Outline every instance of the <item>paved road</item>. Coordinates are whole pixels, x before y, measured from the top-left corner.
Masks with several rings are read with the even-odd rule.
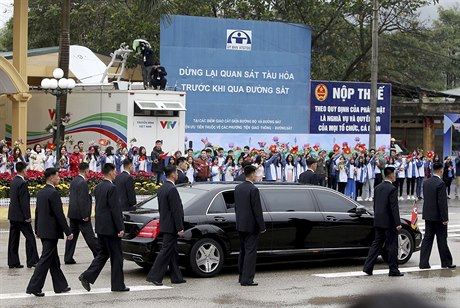
[[[146,272],[130,262],[124,262],[126,285],[132,288],[131,292],[121,294],[110,292],[110,275],[108,263],[90,293],[84,290],[78,280],[79,274],[84,271],[91,261],[91,254],[83,240],[79,240],[75,257],[77,265],[61,265],[72,289],[71,293],[61,295],[54,294],[49,275],[43,291],[47,294],[43,299],[25,294],[25,288],[32,274],[32,269],[8,269],[6,259],[7,231],[0,231],[0,307],[81,307],[88,306],[107,307],[142,307],[146,306],[167,307],[337,307],[346,307],[362,295],[377,292],[384,292],[389,294],[395,290],[408,292],[451,308],[460,307],[460,269],[451,270],[439,269],[440,260],[435,246],[431,260],[432,270],[422,270],[417,269],[419,253],[415,253],[409,262],[401,268],[407,274],[400,278],[388,277],[385,263],[378,263],[373,277],[363,276],[361,272],[363,260],[327,261],[314,263],[262,266],[257,269],[256,279],[259,283],[259,287],[242,287],[238,285],[236,268],[228,268],[218,277],[207,279],[185,277],[188,283],[181,285],[172,285],[165,279],[165,287],[155,287],[145,281]],[[460,266],[460,201],[454,200],[450,202],[450,221],[449,244],[456,263]],[[400,205],[402,214],[409,218],[412,203],[403,201]],[[64,241],[60,241],[59,254],[62,258],[64,251]],[[23,245],[21,241],[21,257],[25,255]]]

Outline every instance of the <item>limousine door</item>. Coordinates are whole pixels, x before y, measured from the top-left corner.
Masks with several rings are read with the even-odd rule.
[[[272,218],[273,237],[272,240],[272,250],[276,252],[292,254],[308,252],[313,252],[322,246],[319,228],[323,220],[321,213],[316,210],[314,201],[309,190],[302,187],[295,187],[289,188],[285,187],[267,188],[261,187],[260,191],[263,202],[266,206]]]
[[[344,195],[337,192],[323,189],[316,189],[312,191],[324,217],[324,223],[321,229],[323,236],[325,248],[342,248],[346,249],[353,248],[362,248],[369,247],[373,238],[373,218],[370,214],[356,215],[356,205]]]
[[[238,252],[240,248],[239,234],[236,229],[235,207],[234,190],[229,190],[218,193],[213,200],[209,208],[206,216],[209,224],[215,225],[225,232],[225,236],[229,242],[231,252]],[[271,220],[270,216],[263,207],[263,215],[267,231],[259,236],[258,250],[271,250],[271,236],[272,231],[271,224]]]

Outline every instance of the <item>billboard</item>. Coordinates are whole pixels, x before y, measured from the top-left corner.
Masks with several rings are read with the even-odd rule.
[[[349,144],[359,143],[369,145],[370,117],[370,92],[371,84],[363,82],[317,81],[311,81],[311,87],[312,91],[311,100],[310,133],[315,140],[321,140],[325,141],[324,146],[330,148],[335,144],[342,144],[345,142]],[[391,84],[377,84],[376,134],[376,147],[389,147],[391,129]]]
[[[443,152],[443,157],[450,156],[456,156],[460,151],[460,114],[444,114],[444,122],[443,120],[444,125]]]
[[[275,137],[288,140],[305,137],[309,129],[309,110],[311,38],[311,29],[304,25],[283,23],[181,16],[171,16],[171,22],[164,21],[161,25],[161,62],[167,71],[168,86],[187,92],[186,137],[188,141],[193,141],[193,147],[197,149],[208,143],[225,147],[247,145],[257,148],[260,141],[268,143]]]

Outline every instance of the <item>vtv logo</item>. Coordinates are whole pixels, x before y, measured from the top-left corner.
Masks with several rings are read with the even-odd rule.
[[[177,121],[160,121],[160,125],[161,125],[163,129],[174,129],[175,125],[176,127]]]

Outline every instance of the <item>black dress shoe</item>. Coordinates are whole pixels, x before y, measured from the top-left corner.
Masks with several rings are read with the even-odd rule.
[[[89,292],[91,289],[90,283],[82,276],[84,275],[80,275],[78,279],[79,279],[83,287]]]
[[[37,297],[43,297],[46,295],[42,292],[34,292],[26,291],[27,294],[32,294]]]
[[[28,265],[27,264],[27,268],[35,268],[37,264],[35,263],[36,264]]]
[[[250,282],[252,283],[241,283],[241,286],[258,286],[258,283],[254,282]]]
[[[170,282],[173,284],[179,284],[186,283],[186,281],[184,278],[183,280],[175,282]]]
[[[9,265],[10,270],[11,269],[16,268],[24,268],[24,265],[20,264],[18,265]]]
[[[431,269],[431,266],[427,265],[429,266],[419,266],[419,269]]]
[[[74,260],[69,260],[71,261],[66,261],[65,264],[68,265],[76,264],[76,261]]]
[[[366,275],[371,276],[373,275],[373,272],[371,271],[367,271],[363,270],[363,271]]]
[[[130,291],[130,288],[126,287],[124,289],[114,290],[111,291],[113,292],[125,292]]]
[[[58,294],[61,293],[65,293],[70,291],[72,289],[69,287],[66,288],[60,291],[59,291],[54,292]]]
[[[163,286],[163,283],[162,282],[154,281],[148,278],[146,278],[146,281],[150,282],[157,286]]]
[[[392,277],[400,277],[404,276],[404,274],[400,272],[396,273],[389,273],[389,276]]]
[[[451,269],[456,268],[456,265],[452,264],[447,266],[442,266],[442,268],[447,268]]]

